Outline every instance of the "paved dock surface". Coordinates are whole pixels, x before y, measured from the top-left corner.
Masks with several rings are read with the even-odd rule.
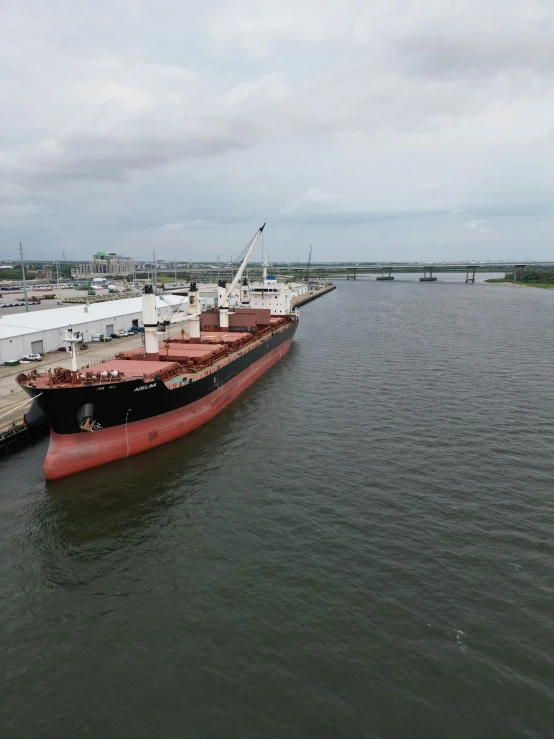
[[[23,416],[30,404],[18,408],[29,396],[17,385],[16,378],[22,372],[27,372],[34,368],[43,370],[56,367],[71,368],[71,355],[67,352],[54,352],[44,355],[42,362],[21,363],[15,367],[0,366],[0,433],[12,424],[22,422]],[[113,357],[117,352],[142,346],[143,336],[142,332],[130,337],[126,337],[108,342],[89,343],[89,348],[80,352],[80,365],[94,363]],[[174,329],[172,333],[180,333]]]
[[[318,298],[327,293],[337,288],[335,284],[329,283],[317,289],[308,291],[308,292],[293,298],[292,303],[293,307],[299,307]]]
[[[26,309],[21,305],[24,301],[24,295],[22,291],[10,293],[3,292],[0,298],[0,318],[11,315],[24,313]],[[46,299],[41,292],[28,290],[29,313],[46,310],[57,309],[74,305],[70,302],[65,302],[62,306],[58,305],[58,299]],[[64,288],[61,292],[61,298],[65,301],[78,298],[84,300],[88,298],[90,302],[93,302],[94,298],[87,295],[86,291],[81,291],[70,288]],[[115,297],[109,293],[107,289],[98,289],[96,297],[105,300],[110,300]],[[117,297],[134,297],[135,293],[120,291]],[[37,304],[33,303],[31,298],[39,298],[41,302]],[[8,308],[1,305],[16,304],[17,307]],[[47,292],[50,294],[59,294],[55,289]]]

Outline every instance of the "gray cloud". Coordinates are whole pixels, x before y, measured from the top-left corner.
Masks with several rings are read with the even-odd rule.
[[[153,169],[184,159],[198,159],[222,153],[232,148],[244,148],[245,142],[230,131],[184,131],[180,134],[131,133],[120,137],[109,134],[97,136],[80,133],[62,140],[54,147],[41,147],[17,153],[6,161],[1,169],[3,175],[39,188],[65,181],[84,180],[103,180],[122,183],[133,172]]]
[[[528,71],[537,79],[554,71],[554,48],[552,41],[554,30],[554,16],[551,9],[538,3],[510,2],[506,3],[491,0],[485,5],[469,0],[449,12],[446,5],[434,12],[428,23],[421,23],[393,39],[391,45],[405,60],[406,68],[426,76],[459,78],[467,76],[485,83],[490,76],[507,76],[517,71]]]
[[[464,234],[473,244],[503,238],[516,249],[512,236],[530,220],[547,223],[554,217],[549,204],[554,153],[550,132],[554,129],[552,15],[548,3],[492,0],[484,6],[476,0],[447,5],[439,0],[362,2],[357,0],[309,0],[305,3],[231,0],[200,7],[189,0],[134,3],[122,0],[85,5],[56,0],[48,4],[24,0],[6,9],[0,29],[0,97],[4,102],[0,131],[0,213],[13,224],[3,230],[8,240],[20,233],[39,234],[45,245],[79,242],[84,251],[97,235],[106,246],[148,249],[157,237],[169,251],[218,249],[227,229],[262,218],[274,223],[284,252],[295,236],[280,223],[309,228],[324,244],[328,223],[349,225],[349,248],[355,251],[373,239],[373,229],[387,223],[374,243],[418,250],[433,237],[456,253]],[[547,249],[547,229],[534,228],[536,249]],[[434,237],[423,224],[428,213],[437,231]]]

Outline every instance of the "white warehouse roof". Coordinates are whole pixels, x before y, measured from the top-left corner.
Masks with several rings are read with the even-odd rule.
[[[104,320],[142,312],[142,297],[124,299],[88,304],[88,312],[85,311],[85,304],[80,304],[37,311],[7,315],[0,314],[0,339],[11,338],[22,335],[55,329],[64,329],[70,326],[75,327],[93,321]],[[185,312],[188,306],[188,297],[167,295],[163,297],[157,296],[157,303],[158,309],[167,309],[174,306],[181,306]]]

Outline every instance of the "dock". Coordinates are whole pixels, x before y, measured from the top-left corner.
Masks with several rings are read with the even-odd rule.
[[[22,418],[17,421],[0,428],[0,455],[3,453],[8,453],[16,451],[23,446],[30,443],[35,440],[43,438],[49,433],[49,425],[45,425],[33,428],[29,428]]]
[[[336,285],[332,283],[326,283],[308,291],[307,292],[292,299],[292,307],[299,307],[308,303],[331,291],[336,289]]]
[[[44,356],[43,362],[24,364],[15,367],[7,367],[0,364],[0,460],[4,453],[15,452],[23,446],[46,436],[49,431],[49,426],[29,428],[25,422],[24,416],[29,410],[31,404],[24,402],[29,398],[26,394],[16,383],[17,375],[35,368],[40,369],[59,367],[70,368],[71,364],[70,354],[66,352],[54,352]],[[142,334],[138,332],[135,336],[123,338],[106,343],[90,344],[88,350],[81,350],[80,355],[83,362],[95,362],[111,359],[118,351],[137,347],[142,345]]]

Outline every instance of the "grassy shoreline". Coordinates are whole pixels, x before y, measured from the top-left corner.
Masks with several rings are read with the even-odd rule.
[[[484,281],[490,283],[512,285],[522,286],[527,287],[532,287],[546,289],[554,289],[554,284],[550,283],[529,282],[521,281],[513,281],[513,279],[497,278],[491,278]]]

